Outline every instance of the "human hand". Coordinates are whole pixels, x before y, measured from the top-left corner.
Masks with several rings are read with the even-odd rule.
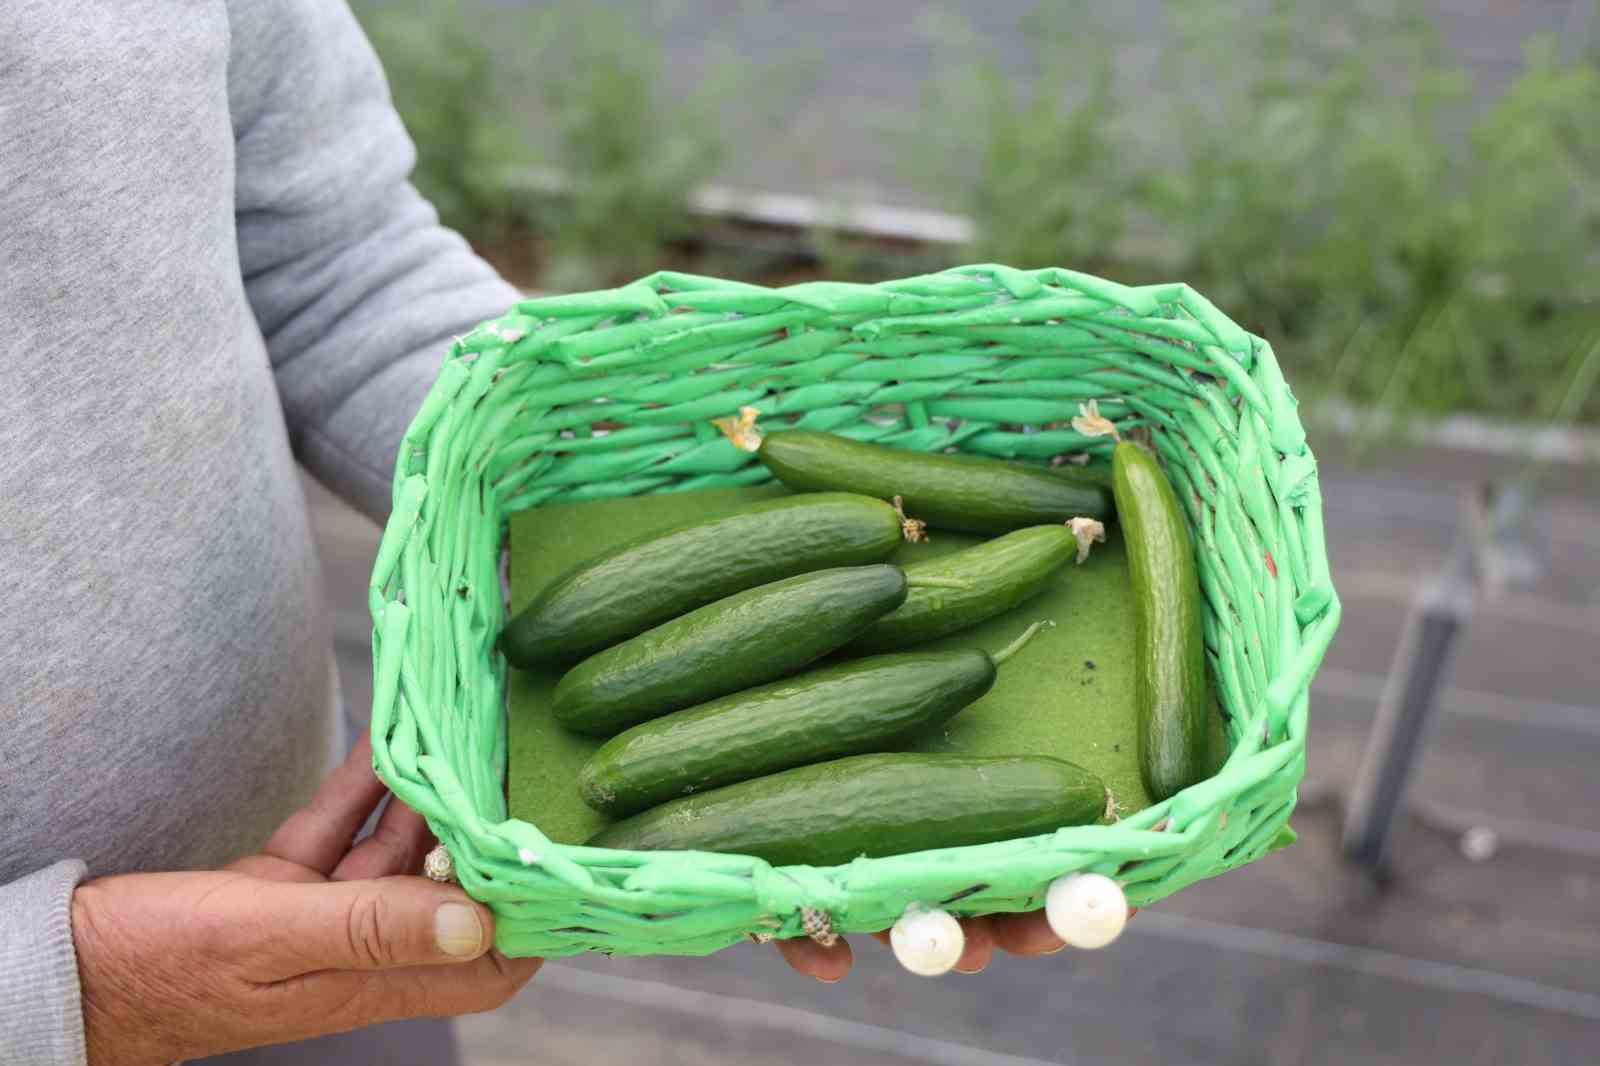
[[[958,973],[975,974],[984,970],[997,950],[1024,957],[1055,954],[1067,945],[1051,929],[1043,910],[1020,914],[1003,914],[960,919],[965,939],[962,953],[954,968]],[[798,972],[826,983],[838,982],[848,974],[853,964],[853,950],[843,937],[827,948],[808,937],[774,942],[788,964]],[[889,945],[889,932],[871,934],[880,944]]]
[[[510,999],[542,965],[539,959],[508,959],[493,951],[493,915],[459,889],[415,876],[432,841],[422,818],[396,800],[389,804],[372,835],[352,848],[353,839],[386,792],[371,770],[371,745],[365,736],[346,761],[324,781],[312,802],[279,827],[263,850],[220,871],[122,875],[86,882],[74,892],[72,914],[90,1066],[141,1066],[314,1037],[401,1018],[455,1015],[493,1009]]]

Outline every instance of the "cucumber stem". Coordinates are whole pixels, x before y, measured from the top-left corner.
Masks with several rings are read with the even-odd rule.
[[[903,537],[907,542],[914,543],[925,541],[929,539],[926,533],[926,522],[908,516],[904,509],[902,496],[896,494],[892,500],[892,504],[901,520]]]
[[[1055,622],[1047,620],[1034,623],[1017,638],[1001,650],[991,655],[991,659],[998,665],[1003,663],[1019,651],[1036,636],[1039,631],[1046,627],[1054,627]]]
[[[1099,521],[1084,517],[1075,517],[1065,523],[1077,541],[1077,550],[1076,563],[1080,565],[1088,558],[1092,542],[1105,542],[1105,526]]]
[[[965,590],[972,588],[972,582],[963,579],[932,576],[907,576],[907,584],[908,588],[944,588]]]
[[[1079,414],[1071,419],[1071,427],[1082,435],[1090,438],[1109,435],[1114,441],[1122,439],[1114,422],[1100,413],[1097,399],[1091,399],[1084,403],[1079,403]]]

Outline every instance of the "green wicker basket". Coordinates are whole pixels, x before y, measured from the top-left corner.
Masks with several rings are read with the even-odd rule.
[[[399,451],[392,509],[370,583],[375,668],[372,733],[376,771],[402,801],[425,814],[466,891],[496,911],[498,947],[509,955],[708,954],[749,936],[800,936],[824,921],[840,933],[887,929],[914,901],[969,915],[1037,909],[1053,879],[1076,870],[1111,875],[1138,906],[1258,857],[1282,842],[1304,768],[1308,688],[1341,616],[1326,559],[1316,464],[1272,351],[1183,283],[1132,288],[1068,270],[980,265],[875,285],[815,282],[777,289],[667,272],[612,290],[530,300],[455,342]],[[1033,838],[818,867],[772,867],[756,858],[698,853],[630,853],[552,843],[536,826],[506,816],[505,662],[493,648],[505,614],[501,570],[508,513],[544,504],[763,483],[767,472],[718,433],[710,421],[754,405],[764,425],[823,429],[921,451],[950,450],[1037,461],[1110,446],[1070,427],[1090,399],[1125,428],[1146,424],[1189,511],[1204,592],[1207,652],[1226,719],[1231,755],[1218,775],[1114,825],[1067,828]]]

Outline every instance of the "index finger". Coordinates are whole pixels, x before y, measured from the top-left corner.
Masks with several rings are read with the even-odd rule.
[[[422,815],[405,805],[398,797],[391,795],[372,834],[358,844],[339,860],[329,875],[332,880],[361,880],[400,874],[415,874],[421,872],[423,856],[433,844],[433,837]]]
[[[351,848],[356,834],[384,796],[386,788],[373,772],[370,736],[364,732],[343,763],[324,779],[309,804],[289,817],[274,833],[262,850],[262,854],[300,865],[326,876]]]

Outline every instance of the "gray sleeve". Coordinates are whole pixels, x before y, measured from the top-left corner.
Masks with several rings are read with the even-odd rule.
[[[81,1066],[86,1060],[79,982],[69,909],[73,890],[86,873],[84,863],[73,860],[58,863],[0,887],[0,1065]]]
[[[268,346],[295,454],[316,476],[379,522],[389,513],[393,464],[401,437],[426,392],[453,337],[510,308],[519,295],[448,228],[408,182],[415,151],[391,102],[380,64],[347,5],[339,0],[287,0],[270,4],[232,0],[229,89],[236,144],[236,210],[240,264],[248,297]]]

